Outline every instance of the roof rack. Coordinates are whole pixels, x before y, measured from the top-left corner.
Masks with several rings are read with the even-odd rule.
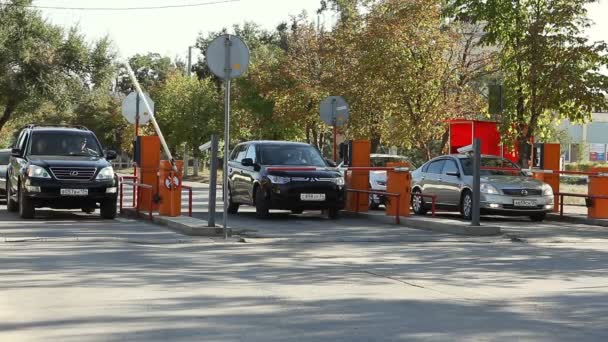
[[[74,128],[84,130],[90,130],[86,127],[81,125],[58,124],[29,124],[24,127],[26,128],[47,127],[55,127],[70,128]]]

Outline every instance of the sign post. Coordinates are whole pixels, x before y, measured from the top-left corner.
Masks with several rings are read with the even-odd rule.
[[[239,37],[227,34],[216,37],[207,48],[205,56],[207,65],[212,73],[224,80],[225,88],[225,122],[224,143],[223,188],[223,229],[227,240],[227,213],[229,198],[228,174],[229,172],[228,166],[230,133],[230,95],[231,79],[238,77],[245,73],[248,68],[250,57],[249,48]]]
[[[139,129],[140,125],[146,125],[150,119],[150,115],[140,104],[142,100],[140,96],[139,92],[135,91],[129,94],[122,102],[122,113],[126,120],[130,123],[135,125],[135,138],[136,140],[139,134]],[[154,110],[154,103],[147,94],[144,94],[148,102],[152,108],[150,109]],[[135,165],[133,175],[137,177],[137,169]]]
[[[349,118],[349,106],[345,99],[339,96],[329,96],[321,102],[320,109],[320,114],[322,121],[329,125],[331,125],[333,129],[333,157],[334,161],[337,161],[337,127],[343,126]]]

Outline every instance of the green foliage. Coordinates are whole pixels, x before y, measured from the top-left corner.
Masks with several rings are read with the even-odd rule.
[[[0,131],[16,113],[19,117],[10,125],[10,129],[15,129],[27,120],[37,121],[43,117],[46,121],[66,121],[73,111],[74,103],[78,103],[88,92],[98,89],[109,89],[110,77],[114,73],[113,65],[109,62],[115,57],[110,42],[105,37],[90,46],[75,27],[66,32],[62,29],[45,21],[38,12],[28,7],[31,0],[13,0],[7,3],[0,4],[0,76]]]
[[[223,128],[223,117],[221,96],[217,92],[211,80],[199,80],[195,78],[189,78],[179,73],[173,73],[168,76],[164,85],[159,88],[154,99],[157,120],[163,131],[169,145],[174,148],[184,144],[194,148],[210,140],[211,134],[220,132]]]
[[[607,107],[605,95],[608,88],[608,78],[599,71],[608,61],[608,46],[603,42],[589,42],[583,33],[591,24],[587,16],[586,6],[593,0],[550,0],[546,1],[526,0],[450,0],[449,10],[452,15],[484,24],[485,35],[483,40],[486,44],[500,47],[500,66],[506,90],[506,107],[502,117],[502,129],[509,137],[517,139],[521,151],[525,151],[524,147],[533,136],[543,139],[554,122],[558,119],[567,118],[574,122],[581,122],[589,119],[594,109]],[[523,166],[527,165],[528,156],[521,152],[520,159]]]
[[[565,164],[565,167],[566,171],[590,172],[593,168],[602,167],[607,167],[607,163],[595,162],[577,162],[575,163],[571,163]]]

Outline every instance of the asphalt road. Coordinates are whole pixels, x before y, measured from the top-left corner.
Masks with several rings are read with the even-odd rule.
[[[0,341],[456,341],[599,341],[608,339],[608,246],[604,232],[591,226],[567,228],[567,224],[513,222],[512,226],[530,234],[550,230],[564,233],[512,240],[508,237],[476,238],[458,237],[388,225],[374,225],[359,219],[330,220],[315,214],[293,216],[282,212],[265,221],[254,220],[250,210],[231,218],[232,223],[252,226],[250,233],[273,236],[247,239],[250,243],[184,237],[142,221],[119,220],[109,221],[77,212],[41,211],[38,219],[24,221],[0,208]],[[295,234],[299,239],[282,239]]]

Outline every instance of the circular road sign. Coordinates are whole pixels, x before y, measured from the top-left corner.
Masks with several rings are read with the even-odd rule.
[[[123,115],[129,123],[134,124],[136,123],[137,100],[137,92],[133,91],[122,101],[122,113]],[[139,98],[139,124],[143,125],[147,124],[151,117],[151,113],[148,113],[145,105],[143,99]],[[151,108],[154,112],[154,103],[150,97],[146,93],[145,95],[146,99]]]
[[[212,41],[207,48],[205,56],[207,65],[213,74],[223,79],[226,79],[227,68],[230,71],[229,78],[237,78],[246,72],[248,68],[250,59],[250,51],[246,44],[237,36],[224,34],[219,36]]]
[[[321,120],[327,124],[332,125],[341,126],[345,124],[349,117],[349,108],[348,104],[344,98],[340,96],[329,96],[321,103],[320,108],[320,112]]]

